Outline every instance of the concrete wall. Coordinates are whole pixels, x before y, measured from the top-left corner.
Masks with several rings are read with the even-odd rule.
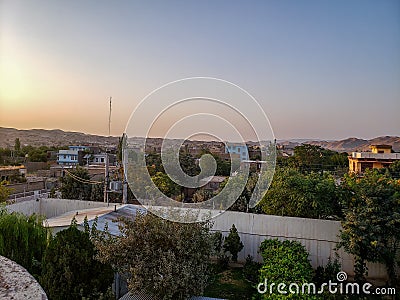
[[[262,258],[258,251],[260,245],[265,239],[276,238],[280,240],[295,240],[300,242],[307,249],[310,254],[309,258],[313,268],[326,264],[329,257],[335,258],[335,249],[338,238],[339,231],[341,227],[340,222],[336,221],[286,217],[258,214],[252,214],[227,211],[214,219],[213,230],[221,231],[225,235],[229,234],[229,230],[234,223],[244,246],[238,257],[239,261],[244,261],[248,254],[252,256],[258,261],[262,263]],[[350,276],[354,275],[353,267],[354,263],[354,258],[342,250],[338,251],[343,270]],[[380,264],[368,264],[369,274],[369,278],[385,279],[387,275],[384,265]]]
[[[103,202],[86,201],[65,199],[40,198],[38,201],[26,201],[13,204],[7,206],[8,211],[15,211],[20,212],[26,215],[29,215],[34,213],[42,215],[47,218],[51,218],[65,213],[70,211],[77,210],[107,206],[107,204]]]

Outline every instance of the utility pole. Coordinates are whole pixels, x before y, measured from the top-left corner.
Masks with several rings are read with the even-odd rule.
[[[109,179],[109,162],[108,151],[108,147],[106,147],[105,166],[105,175],[104,194],[104,202],[108,204],[106,205],[109,205],[109,197],[108,193]],[[111,127],[111,114],[112,102],[112,98],[110,95],[109,102],[109,109],[108,128],[108,134],[110,137]]]
[[[109,100],[109,115],[108,130],[108,134],[110,137],[111,123],[111,118],[112,102],[112,97],[110,97]]]
[[[104,202],[108,204],[106,205],[109,205],[108,188],[109,182],[109,162],[108,153],[106,149],[105,166],[105,177],[104,194]]]

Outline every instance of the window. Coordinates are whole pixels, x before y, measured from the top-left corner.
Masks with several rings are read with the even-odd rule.
[[[101,160],[102,163],[104,163],[104,157],[102,157]]]
[[[373,167],[373,163],[371,162],[364,162],[362,163],[361,164],[361,172],[365,172],[366,169],[372,169]]]

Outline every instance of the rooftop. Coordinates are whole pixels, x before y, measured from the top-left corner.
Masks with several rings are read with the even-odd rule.
[[[97,228],[102,231],[107,223],[109,233],[110,232],[113,235],[119,235],[120,233],[117,222],[114,222],[122,217],[132,218],[138,212],[143,213],[147,211],[137,206],[126,204],[123,205],[119,204],[110,204],[110,206],[104,207],[86,209],[78,210],[71,211],[55,217],[48,219],[44,221],[45,226],[52,228],[60,228],[68,227],[74,217],[79,225],[83,225],[85,217],[87,217],[90,228],[92,226],[97,216]]]
[[[361,159],[361,158],[372,159],[379,159],[383,160],[385,159],[392,160],[396,160],[400,159],[400,153],[381,153],[363,152],[352,152],[352,153],[351,157]]]

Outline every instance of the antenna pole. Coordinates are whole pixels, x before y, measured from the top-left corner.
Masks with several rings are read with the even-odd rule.
[[[108,130],[108,134],[110,137],[111,123],[111,117],[112,101],[112,97],[110,97],[109,100],[109,115]]]

